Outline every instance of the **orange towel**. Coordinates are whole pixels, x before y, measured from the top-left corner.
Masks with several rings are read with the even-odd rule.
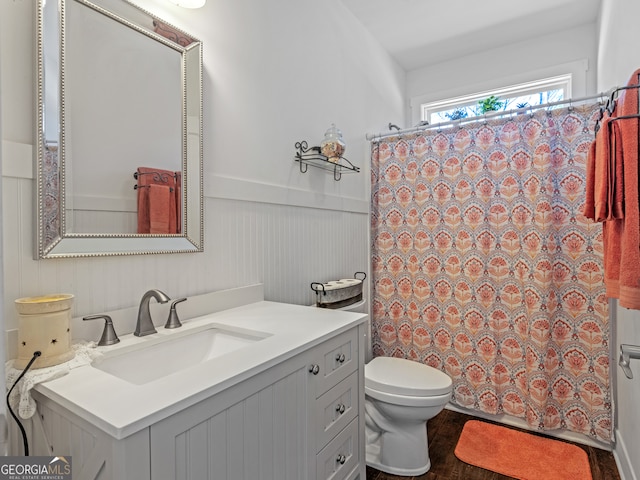
[[[609,207],[608,203],[610,183],[610,166],[613,160],[611,155],[610,144],[610,118],[606,117],[601,121],[601,127],[596,136],[595,158],[594,203],[595,208],[594,221],[601,222],[607,219],[609,215]]]
[[[180,233],[177,212],[181,193],[176,193],[176,172],[154,168],[142,167],[137,168],[138,176],[138,233],[142,234],[149,233],[169,233],[171,234]],[[151,232],[151,218],[152,212],[150,208],[150,200],[149,198],[151,185],[159,185],[169,187],[172,198],[169,207],[169,225],[166,232]]]
[[[138,223],[137,228],[137,234],[146,234],[150,233],[149,203],[148,198],[149,194],[147,186],[142,186],[138,183],[137,210],[137,219]]]
[[[163,234],[172,233],[170,229],[171,205],[173,202],[173,188],[163,185],[150,185],[148,198],[149,202],[149,219],[150,233],[155,234]]]
[[[612,120],[609,124],[609,149],[610,153],[609,174],[607,203],[608,205],[607,220],[620,219],[624,218],[624,191],[623,180],[624,176],[623,169],[624,168],[623,161],[624,156],[623,151],[622,133],[620,128],[619,121]]]
[[[181,233],[182,231],[182,172],[178,171],[175,174],[175,204],[176,216],[175,214],[176,222],[175,233]]]
[[[603,234],[604,242],[605,280],[607,296],[618,298],[620,306],[640,310],[640,217],[638,159],[639,125],[638,117],[614,121],[619,131],[618,140],[621,144],[621,158],[617,159],[622,169],[622,177],[624,218],[608,220],[604,223]],[[618,100],[616,116],[638,115],[638,88],[624,90]],[[640,69],[632,75],[629,85],[640,83]]]
[[[596,136],[590,147],[587,158],[587,175],[586,198],[583,213],[586,217],[597,222],[601,222],[623,217],[622,164],[622,142],[620,136],[620,130],[616,120],[605,116],[601,121],[601,126]]]
[[[591,144],[587,155],[586,170],[586,194],[585,203],[583,207],[583,215],[589,219],[596,220],[595,211],[595,190],[596,168],[595,160],[596,154],[596,140],[593,140]]]

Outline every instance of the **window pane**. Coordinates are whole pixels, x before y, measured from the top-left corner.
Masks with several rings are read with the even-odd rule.
[[[422,118],[432,124],[442,123],[482,115],[486,112],[511,110],[561,101],[568,97],[571,81],[570,75],[566,75],[510,87],[506,87],[500,90],[447,100],[422,105]]]

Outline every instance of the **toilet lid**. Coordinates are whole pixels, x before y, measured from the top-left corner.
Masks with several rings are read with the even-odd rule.
[[[377,391],[399,395],[420,396],[431,396],[447,394],[451,392],[452,384],[451,378],[443,372],[427,365],[406,359],[391,357],[377,357],[365,365],[365,386]]]

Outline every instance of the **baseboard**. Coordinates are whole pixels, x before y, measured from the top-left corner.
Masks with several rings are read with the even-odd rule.
[[[444,408],[454,411],[480,418],[495,421],[507,425],[528,430],[531,430],[525,420],[509,415],[493,415],[475,410],[466,409],[452,403],[448,403]],[[579,443],[608,451],[612,451],[612,445],[600,442],[584,435],[566,430],[551,430],[543,432],[545,435],[562,440]]]
[[[623,437],[618,429],[616,429],[616,444],[613,453],[621,480],[638,480],[638,476],[634,472],[630,456]]]

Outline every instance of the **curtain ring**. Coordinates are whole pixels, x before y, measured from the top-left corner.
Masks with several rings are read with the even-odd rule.
[[[600,105],[604,105],[606,101],[605,98],[604,92],[601,92],[600,97],[599,105],[600,103]]]

